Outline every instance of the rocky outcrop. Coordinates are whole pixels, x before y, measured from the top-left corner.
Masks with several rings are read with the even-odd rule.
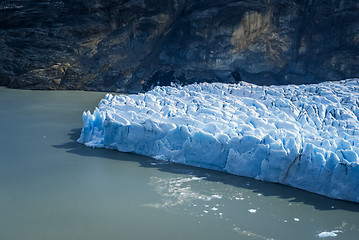
[[[182,84],[207,81],[234,82],[241,80],[258,84],[314,83],[327,80],[337,80],[359,76],[359,5],[358,1],[342,0],[305,0],[301,1],[271,0],[172,0],[164,1],[142,0],[49,0],[45,1],[23,0],[4,0],[0,4],[0,84],[16,88],[45,89],[77,89],[124,92],[134,92],[145,91],[156,85],[167,85],[173,82]]]

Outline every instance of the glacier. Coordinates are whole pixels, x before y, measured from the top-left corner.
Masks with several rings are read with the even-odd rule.
[[[340,81],[326,82],[318,84],[275,86],[259,86],[244,82],[235,84],[205,83],[182,86],[177,85],[157,87],[149,92],[129,95],[116,95],[106,94],[92,114],[88,111],[83,113],[83,127],[78,142],[90,147],[116,149],[123,152],[131,152],[163,160],[220,171],[270,182],[283,184],[333,198],[355,202],[359,202],[359,79],[349,79]]]

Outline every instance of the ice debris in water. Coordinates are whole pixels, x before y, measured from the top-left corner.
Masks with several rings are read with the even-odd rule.
[[[148,92],[135,95],[122,95],[114,96],[108,93],[92,114],[88,111],[83,113],[84,126],[78,142],[93,147],[102,147],[140,154],[163,160],[212,169],[266,181],[285,184],[334,198],[359,202],[359,169],[358,165],[359,143],[359,79],[350,79],[336,82],[326,82],[314,85],[260,86],[242,82],[238,84],[207,83],[173,87],[174,86],[158,87]]]
[[[317,237],[321,238],[328,237],[336,237],[338,232],[342,232],[339,230],[333,230],[335,231],[327,232],[322,232],[317,235]]]

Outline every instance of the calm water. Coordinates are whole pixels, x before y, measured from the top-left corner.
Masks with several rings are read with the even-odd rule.
[[[76,143],[82,124],[82,111],[88,109],[92,111],[104,94],[92,92],[66,91],[31,91],[0,88],[0,238],[5,240],[74,239],[107,239],[253,239],[258,240],[269,239],[296,240],[318,239],[317,234],[326,231],[339,230],[337,236],[329,239],[359,239],[359,205],[330,199],[287,187],[253,180],[212,171],[158,161],[140,156],[102,149],[91,149]]]

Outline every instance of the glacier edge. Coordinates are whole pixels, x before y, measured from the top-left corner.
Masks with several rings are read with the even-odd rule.
[[[102,147],[140,154],[163,160],[227,172],[232,174],[254,178],[265,181],[284,184],[337,199],[359,202],[359,168],[358,164],[359,146],[359,79],[349,79],[342,81],[308,85],[268,86],[259,86],[243,82],[236,84],[207,83],[184,86],[158,87],[144,94],[114,96],[108,93],[91,115],[89,111],[83,113],[84,125],[78,142],[91,147]]]

